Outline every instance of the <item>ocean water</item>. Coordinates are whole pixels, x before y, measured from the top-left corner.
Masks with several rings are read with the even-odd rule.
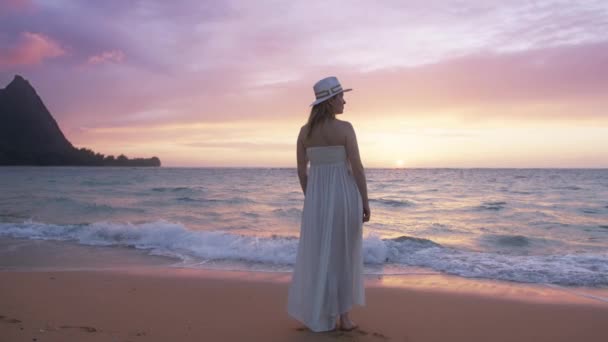
[[[571,286],[608,287],[608,169],[367,169],[372,218],[364,227],[364,261],[367,274],[445,273],[464,277]],[[183,267],[289,272],[295,261],[303,199],[295,169],[209,168],[0,167],[0,237],[39,240],[58,240],[74,244],[143,250],[152,255],[172,256],[178,261],[172,266]]]

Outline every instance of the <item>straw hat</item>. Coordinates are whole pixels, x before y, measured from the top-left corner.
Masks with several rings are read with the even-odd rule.
[[[313,87],[316,99],[311,105],[312,106],[316,105],[340,93],[350,91],[353,89],[343,89],[337,78],[333,76],[329,76],[317,82]]]

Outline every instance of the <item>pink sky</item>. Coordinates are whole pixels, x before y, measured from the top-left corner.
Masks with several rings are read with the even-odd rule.
[[[7,85],[15,74],[21,74],[34,85],[72,144],[104,153],[143,157],[158,156],[166,166],[295,166],[295,140],[299,127],[305,123],[313,96],[312,83],[321,78],[333,74],[354,91],[347,94],[344,119],[354,123],[366,167],[608,167],[608,1],[384,1],[377,4],[367,1],[180,1],[178,5],[164,1],[9,1],[0,3],[0,87]]]

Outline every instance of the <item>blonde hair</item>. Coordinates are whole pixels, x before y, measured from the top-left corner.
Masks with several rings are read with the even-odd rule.
[[[313,106],[310,113],[307,124],[306,125],[308,129],[306,136],[308,138],[310,138],[314,127],[330,119],[335,118],[335,114],[331,105],[328,100],[322,102],[318,104]]]

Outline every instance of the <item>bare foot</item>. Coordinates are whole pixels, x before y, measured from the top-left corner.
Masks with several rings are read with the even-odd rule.
[[[358,328],[358,325],[349,318],[348,313],[340,315],[340,329],[344,331],[351,331]]]

